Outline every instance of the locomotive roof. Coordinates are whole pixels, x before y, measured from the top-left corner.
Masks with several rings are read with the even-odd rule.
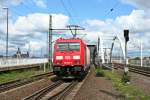
[[[78,38],[70,38],[68,39],[60,38],[55,41],[60,42],[80,42],[80,41],[84,43],[85,43],[82,39]]]

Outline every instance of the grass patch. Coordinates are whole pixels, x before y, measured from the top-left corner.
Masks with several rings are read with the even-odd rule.
[[[28,78],[35,75],[39,74],[44,73],[43,70],[34,70],[20,71],[19,70],[17,71],[4,72],[0,73],[0,84],[3,83],[15,80],[21,79]]]
[[[21,69],[13,71],[0,72],[0,84],[12,81],[20,79],[25,79],[30,77],[36,75],[44,73],[44,66],[42,66],[40,67],[28,69]],[[45,72],[47,72],[52,71],[52,67],[49,66],[48,63],[45,65]]]
[[[103,69],[99,67],[100,68],[96,68],[96,76],[99,77],[104,77],[104,70]]]
[[[104,76],[108,79],[112,80],[113,85],[116,89],[116,90],[120,91],[123,96],[126,96],[124,97],[128,100],[150,100],[150,95],[148,95],[144,94],[144,92],[136,87],[130,84],[125,84],[122,80],[122,76],[116,73],[112,73],[112,72],[107,70],[103,70],[104,74]],[[125,78],[126,80],[126,77]]]
[[[130,82],[130,76],[126,73],[124,71],[124,73],[121,80],[122,80],[123,84],[124,83]]]

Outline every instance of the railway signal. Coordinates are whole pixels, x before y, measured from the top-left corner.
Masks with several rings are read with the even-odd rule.
[[[129,40],[129,30],[124,30],[124,34],[125,42],[128,42]]]
[[[129,30],[124,30],[124,34],[125,42],[125,70],[124,68],[126,74],[127,73],[128,73],[127,60],[127,43],[129,40]]]

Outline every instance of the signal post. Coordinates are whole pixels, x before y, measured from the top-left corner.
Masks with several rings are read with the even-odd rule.
[[[127,43],[129,40],[129,30],[125,29],[124,31],[125,45],[125,59],[124,63],[125,61],[124,71],[123,80],[125,83],[129,83],[129,76],[128,75],[129,69],[127,65]]]

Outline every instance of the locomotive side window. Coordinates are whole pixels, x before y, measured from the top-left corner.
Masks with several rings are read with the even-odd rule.
[[[80,48],[80,43],[78,42],[65,42],[63,43],[58,43],[58,49],[56,50],[63,51],[72,51],[73,50],[78,51]]]

